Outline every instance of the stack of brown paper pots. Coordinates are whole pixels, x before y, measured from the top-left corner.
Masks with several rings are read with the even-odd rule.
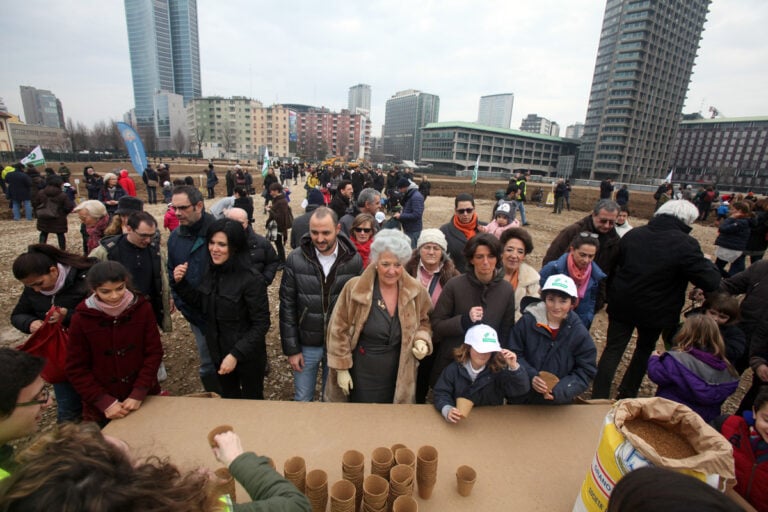
[[[457,486],[458,492],[461,496],[465,497],[469,496],[476,481],[476,472],[471,466],[462,465],[456,470]]]
[[[409,466],[415,470],[416,470],[416,454],[411,450],[406,447],[402,447],[394,452],[395,456],[395,464],[401,464]]]
[[[417,455],[417,477],[419,496],[423,499],[428,499],[430,498],[436,482],[438,459],[438,452],[436,448],[432,446],[426,445],[419,448]]]
[[[218,479],[217,488],[217,492],[222,495],[229,495],[234,503],[236,500],[235,481],[228,468],[219,468],[214,471],[214,473]]]
[[[373,450],[371,458],[371,474],[378,475],[385,479],[388,479],[390,470],[393,466],[394,460],[393,454],[390,448],[384,447],[379,447]]]
[[[306,485],[305,494],[309,501],[313,512],[325,512],[328,500],[328,481],[327,472],[317,469],[307,473],[306,478]]]
[[[380,476],[372,474],[365,478],[363,486],[363,491],[362,512],[386,512],[388,508],[389,486],[388,481]]]
[[[339,480],[330,487],[330,508],[331,512],[355,512],[356,508],[356,502],[355,497],[356,493],[354,484],[346,480]]]
[[[295,456],[297,457],[292,457],[287,460],[284,465],[284,477],[296,486],[299,491],[303,493],[305,492],[306,468],[305,460],[301,457]]]
[[[418,512],[418,502],[411,496],[404,495],[397,498],[394,502],[392,508],[392,512]]]
[[[414,488],[415,471],[411,466],[400,464],[393,467],[390,473],[390,480],[389,503],[390,508],[392,507],[395,500],[401,496],[412,496]]]
[[[356,450],[348,450],[343,454],[342,461],[342,478],[350,482],[355,486],[356,492],[356,509],[359,510],[363,495],[364,465],[364,454]]]

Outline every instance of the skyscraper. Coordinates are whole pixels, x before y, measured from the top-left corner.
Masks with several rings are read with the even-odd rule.
[[[41,125],[56,128],[65,128],[65,124],[61,102],[57,98],[51,91],[39,89],[29,86],[20,86],[20,93],[24,112],[25,122],[32,125]]]
[[[139,128],[155,127],[154,95],[163,92],[182,95],[185,105],[192,99],[201,95],[200,67],[196,0],[125,0],[125,5],[135,104],[135,116]],[[166,124],[167,120],[160,120],[160,125]]]
[[[665,175],[671,158],[671,152],[710,0],[692,0],[684,2],[651,0],[607,0],[581,146],[577,166],[578,176],[596,179],[611,177],[622,181],[640,178],[644,180]]]
[[[482,96],[480,99],[478,114],[478,124],[494,127],[509,129],[511,125],[511,121],[514,101],[514,94],[509,93],[498,94]]]
[[[418,160],[420,156],[421,128],[429,123],[438,121],[439,113],[439,97],[435,95],[411,89],[398,92],[386,101],[385,120],[383,131],[383,148],[385,155],[391,155],[400,160]]]
[[[546,118],[541,117],[536,114],[530,114],[521,122],[520,130],[533,133],[538,133],[548,135],[559,136],[559,127],[557,123]]]
[[[363,84],[359,84],[349,88],[348,99],[348,109],[351,114],[358,114],[358,113],[370,116],[371,94],[371,89],[370,85]]]

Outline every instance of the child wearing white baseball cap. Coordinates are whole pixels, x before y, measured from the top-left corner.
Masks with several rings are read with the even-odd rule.
[[[573,309],[578,293],[575,283],[569,276],[562,274],[549,276],[540,292],[542,300],[525,308],[524,314],[513,328],[506,346],[516,353],[519,362],[531,380],[531,391],[524,397],[513,397],[508,403],[557,404],[571,403],[576,396],[586,391],[597,371],[596,347],[588,331]],[[560,380],[551,386],[540,376],[540,371],[552,374]]]
[[[455,361],[444,369],[433,390],[435,407],[449,423],[458,423],[465,416],[456,408],[457,398],[465,398],[471,400],[475,406],[494,405],[503,405],[505,396],[525,395],[530,389],[530,380],[525,370],[518,364],[516,355],[512,351],[501,348],[496,331],[488,325],[478,324],[467,330],[463,344],[454,351]]]

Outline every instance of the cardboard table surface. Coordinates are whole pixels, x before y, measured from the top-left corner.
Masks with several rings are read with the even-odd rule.
[[[594,454],[609,405],[525,406],[476,407],[459,425],[448,424],[431,405],[308,403],[173,397],[149,397],[138,411],[121,420],[111,422],[105,429],[105,433],[124,439],[139,456],[171,456],[173,462],[185,469],[202,466],[214,469],[219,466],[207,442],[207,433],[217,425],[228,424],[242,437],[244,450],[271,457],[282,475],[283,462],[294,455],[306,459],[307,470],[322,469],[328,473],[329,485],[341,478],[341,456],[347,449],[356,449],[366,456],[365,475],[370,474],[370,454],[377,447],[403,443],[415,452],[423,445],[433,445],[439,452],[437,482],[430,500],[422,500],[414,493],[422,511],[479,510],[571,511]],[[456,490],[456,468],[466,463],[477,470],[477,481],[470,497],[461,497]],[[238,488],[238,501],[248,501],[245,492]]]

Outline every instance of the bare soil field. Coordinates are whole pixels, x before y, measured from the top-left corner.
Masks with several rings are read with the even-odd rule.
[[[12,222],[4,197],[0,203],[0,228],[2,243],[0,247],[0,260],[7,262],[0,269],[0,309],[6,312],[0,319],[0,346],[16,346],[27,337],[10,325],[10,314],[22,290],[22,285],[12,277],[11,266],[13,260],[30,244],[38,242],[35,221]],[[168,378],[161,386],[173,395],[182,395],[202,391],[197,370],[198,360],[194,340],[187,323],[179,313],[174,313],[174,332],[162,334]],[[542,258],[550,242],[561,229],[588,214],[598,196],[597,188],[588,189],[576,187],[571,194],[572,210],[558,215],[551,213],[551,208],[527,203],[526,211],[535,248],[527,260],[535,268],[540,268]],[[271,400],[291,400],[293,396],[292,376],[286,359],[281,352],[278,322],[278,290],[281,276],[280,272],[269,289],[272,322],[267,339],[271,371],[265,382],[265,396]],[[474,187],[466,181],[436,176],[433,180],[432,195],[427,199],[424,220],[425,227],[438,227],[451,219],[454,195],[461,191],[472,191]],[[477,208],[481,220],[490,220],[494,191],[507,185],[502,182],[481,181],[476,188]],[[713,225],[696,225],[692,233],[700,242],[705,253],[712,255],[716,229]],[[653,210],[653,200],[650,194],[632,193],[629,206],[643,216],[649,216]],[[82,251],[78,217],[70,214],[67,241],[70,252]],[[600,353],[604,344],[608,318],[604,311],[596,316],[591,331]],[[197,180],[203,173],[204,165],[173,163],[171,169],[174,177],[192,176]],[[305,195],[301,181],[298,186],[289,185],[293,192],[291,204],[296,217],[303,213],[300,204]],[[263,234],[266,217],[262,212],[262,199],[258,195],[254,198],[256,221],[253,228]],[[224,166],[216,166],[220,182],[216,189],[216,199],[205,203],[209,206],[225,195]],[[167,206],[160,204],[144,207],[158,219],[160,226]],[[748,386],[750,376],[746,375],[742,382],[742,388],[725,406],[730,411],[734,410],[743,392],[745,379]],[[116,163],[96,163],[95,168],[100,175],[118,168]],[[652,396],[656,387],[646,379],[641,389],[641,396]],[[132,176],[137,183],[139,197],[146,200],[146,190],[139,177],[132,172]],[[46,415],[45,428],[50,428],[56,416],[50,409]],[[634,216],[629,219],[633,226],[644,225],[648,220]],[[82,177],[80,165],[71,164],[73,178]],[[260,173],[252,169],[257,192],[261,190]],[[631,357],[628,352],[619,370],[621,373]],[[163,241],[167,241],[168,233],[163,231]],[[82,183],[79,192],[86,195]],[[130,169],[129,162],[122,166]],[[55,244],[54,236],[48,240]]]

